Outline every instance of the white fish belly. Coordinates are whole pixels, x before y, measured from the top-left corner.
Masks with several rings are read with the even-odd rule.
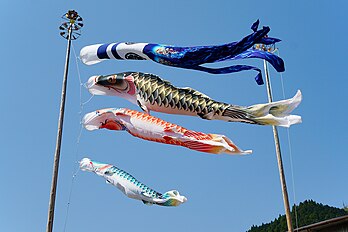
[[[151,111],[160,112],[170,114],[186,115],[193,116],[197,116],[197,114],[198,113],[187,110],[175,108],[171,108],[170,106],[166,107],[162,105],[162,106],[155,104],[153,105],[149,104],[145,106]]]

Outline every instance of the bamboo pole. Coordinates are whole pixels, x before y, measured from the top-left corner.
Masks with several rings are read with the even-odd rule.
[[[293,232],[292,221],[291,217],[290,210],[288,195],[286,184],[281,153],[279,138],[277,128],[276,126],[272,126],[275,144],[276,152],[277,159],[279,172],[281,185],[282,189],[283,201],[285,209],[288,232]],[[268,101],[270,103],[273,101],[272,98],[271,86],[270,85],[269,76],[268,65],[266,60],[264,60],[264,67],[266,82]]]

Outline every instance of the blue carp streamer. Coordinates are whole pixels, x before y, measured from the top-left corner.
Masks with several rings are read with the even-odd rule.
[[[254,45],[258,44],[265,45],[273,45],[281,40],[267,36],[271,28],[265,26],[258,31],[259,19],[250,27],[254,32],[239,41],[222,45],[208,46],[179,47],[175,46],[149,43],[114,43],[90,45],[82,48],[80,55],[82,62],[88,65],[95,64],[107,59],[132,60],[151,60],[164,65],[188,69],[197,70],[213,74],[225,74],[249,70],[256,70],[258,73],[255,79],[259,85],[263,85],[261,70],[256,67],[248,65],[235,65],[218,68],[210,68],[201,65],[210,63],[251,58],[259,58],[267,61],[279,72],[283,72],[285,69],[283,60],[275,54],[266,51],[254,49]]]

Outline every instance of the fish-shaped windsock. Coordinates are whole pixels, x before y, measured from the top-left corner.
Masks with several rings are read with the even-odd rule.
[[[187,201],[187,197],[181,196],[177,190],[172,190],[162,194],[148,187],[136,179],[130,174],[120,169],[115,166],[94,161],[87,158],[85,158],[80,161],[80,169],[84,171],[94,172],[96,174],[105,178],[107,182],[115,186],[124,193],[127,197],[135,199],[140,200],[146,205],[150,205],[154,204],[164,206],[177,206]]]
[[[93,130],[105,128],[111,130],[124,130],[136,137],[146,140],[185,147],[197,151],[216,154],[224,153],[229,154],[250,154],[251,150],[244,151],[237,147],[230,139],[223,135],[215,134],[207,134],[200,132],[196,132],[168,122],[141,112],[123,108],[118,109],[108,108],[89,113],[84,116],[82,123],[87,130]]]
[[[210,68],[202,66],[203,64],[212,63],[230,60],[236,60],[250,58],[258,58],[266,60],[279,72],[285,71],[283,60],[279,57],[272,53],[255,49],[252,47],[256,44],[270,45],[280,41],[279,39],[267,37],[268,32],[270,31],[270,27],[264,27],[257,31],[259,21],[257,20],[252,27],[253,33],[245,37],[239,41],[222,45],[208,46],[179,47],[175,46],[150,43],[130,43],[130,42],[99,44],[84,46],[80,52],[80,57],[83,63],[89,65],[97,63],[107,59],[130,60],[150,60],[164,65],[189,69],[197,70],[213,74],[223,74],[237,72],[245,70],[256,70],[258,74],[255,79],[259,85],[263,84],[261,70],[253,66],[245,65],[235,65],[219,68]]]
[[[222,120],[232,122],[240,122],[263,125],[274,125],[286,127],[301,122],[301,117],[296,115],[289,115],[301,102],[302,96],[299,90],[292,99],[284,100],[270,103],[253,105],[246,107],[234,105],[216,101],[204,94],[191,88],[181,88],[173,86],[170,82],[166,81],[155,75],[151,74],[136,72],[123,72],[123,73],[101,76],[93,76],[88,80],[87,87],[90,93],[97,95],[105,95],[118,96],[126,99],[131,102],[140,106],[144,111],[148,113],[152,111],[174,114],[198,116],[204,119],[213,120]]]

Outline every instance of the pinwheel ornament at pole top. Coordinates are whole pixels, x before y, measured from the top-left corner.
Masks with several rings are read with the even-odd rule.
[[[60,31],[60,35],[66,39],[68,39],[69,35],[69,29],[73,30],[72,31],[70,40],[76,40],[81,34],[80,30],[83,26],[83,21],[82,17],[79,16],[77,12],[73,10],[69,10],[67,13],[62,16],[62,18],[67,22],[63,22],[61,26],[59,27]]]
[[[268,52],[273,53],[277,50],[275,46],[275,44],[265,45],[267,44],[256,44],[252,47],[254,48],[252,49],[265,51]]]

